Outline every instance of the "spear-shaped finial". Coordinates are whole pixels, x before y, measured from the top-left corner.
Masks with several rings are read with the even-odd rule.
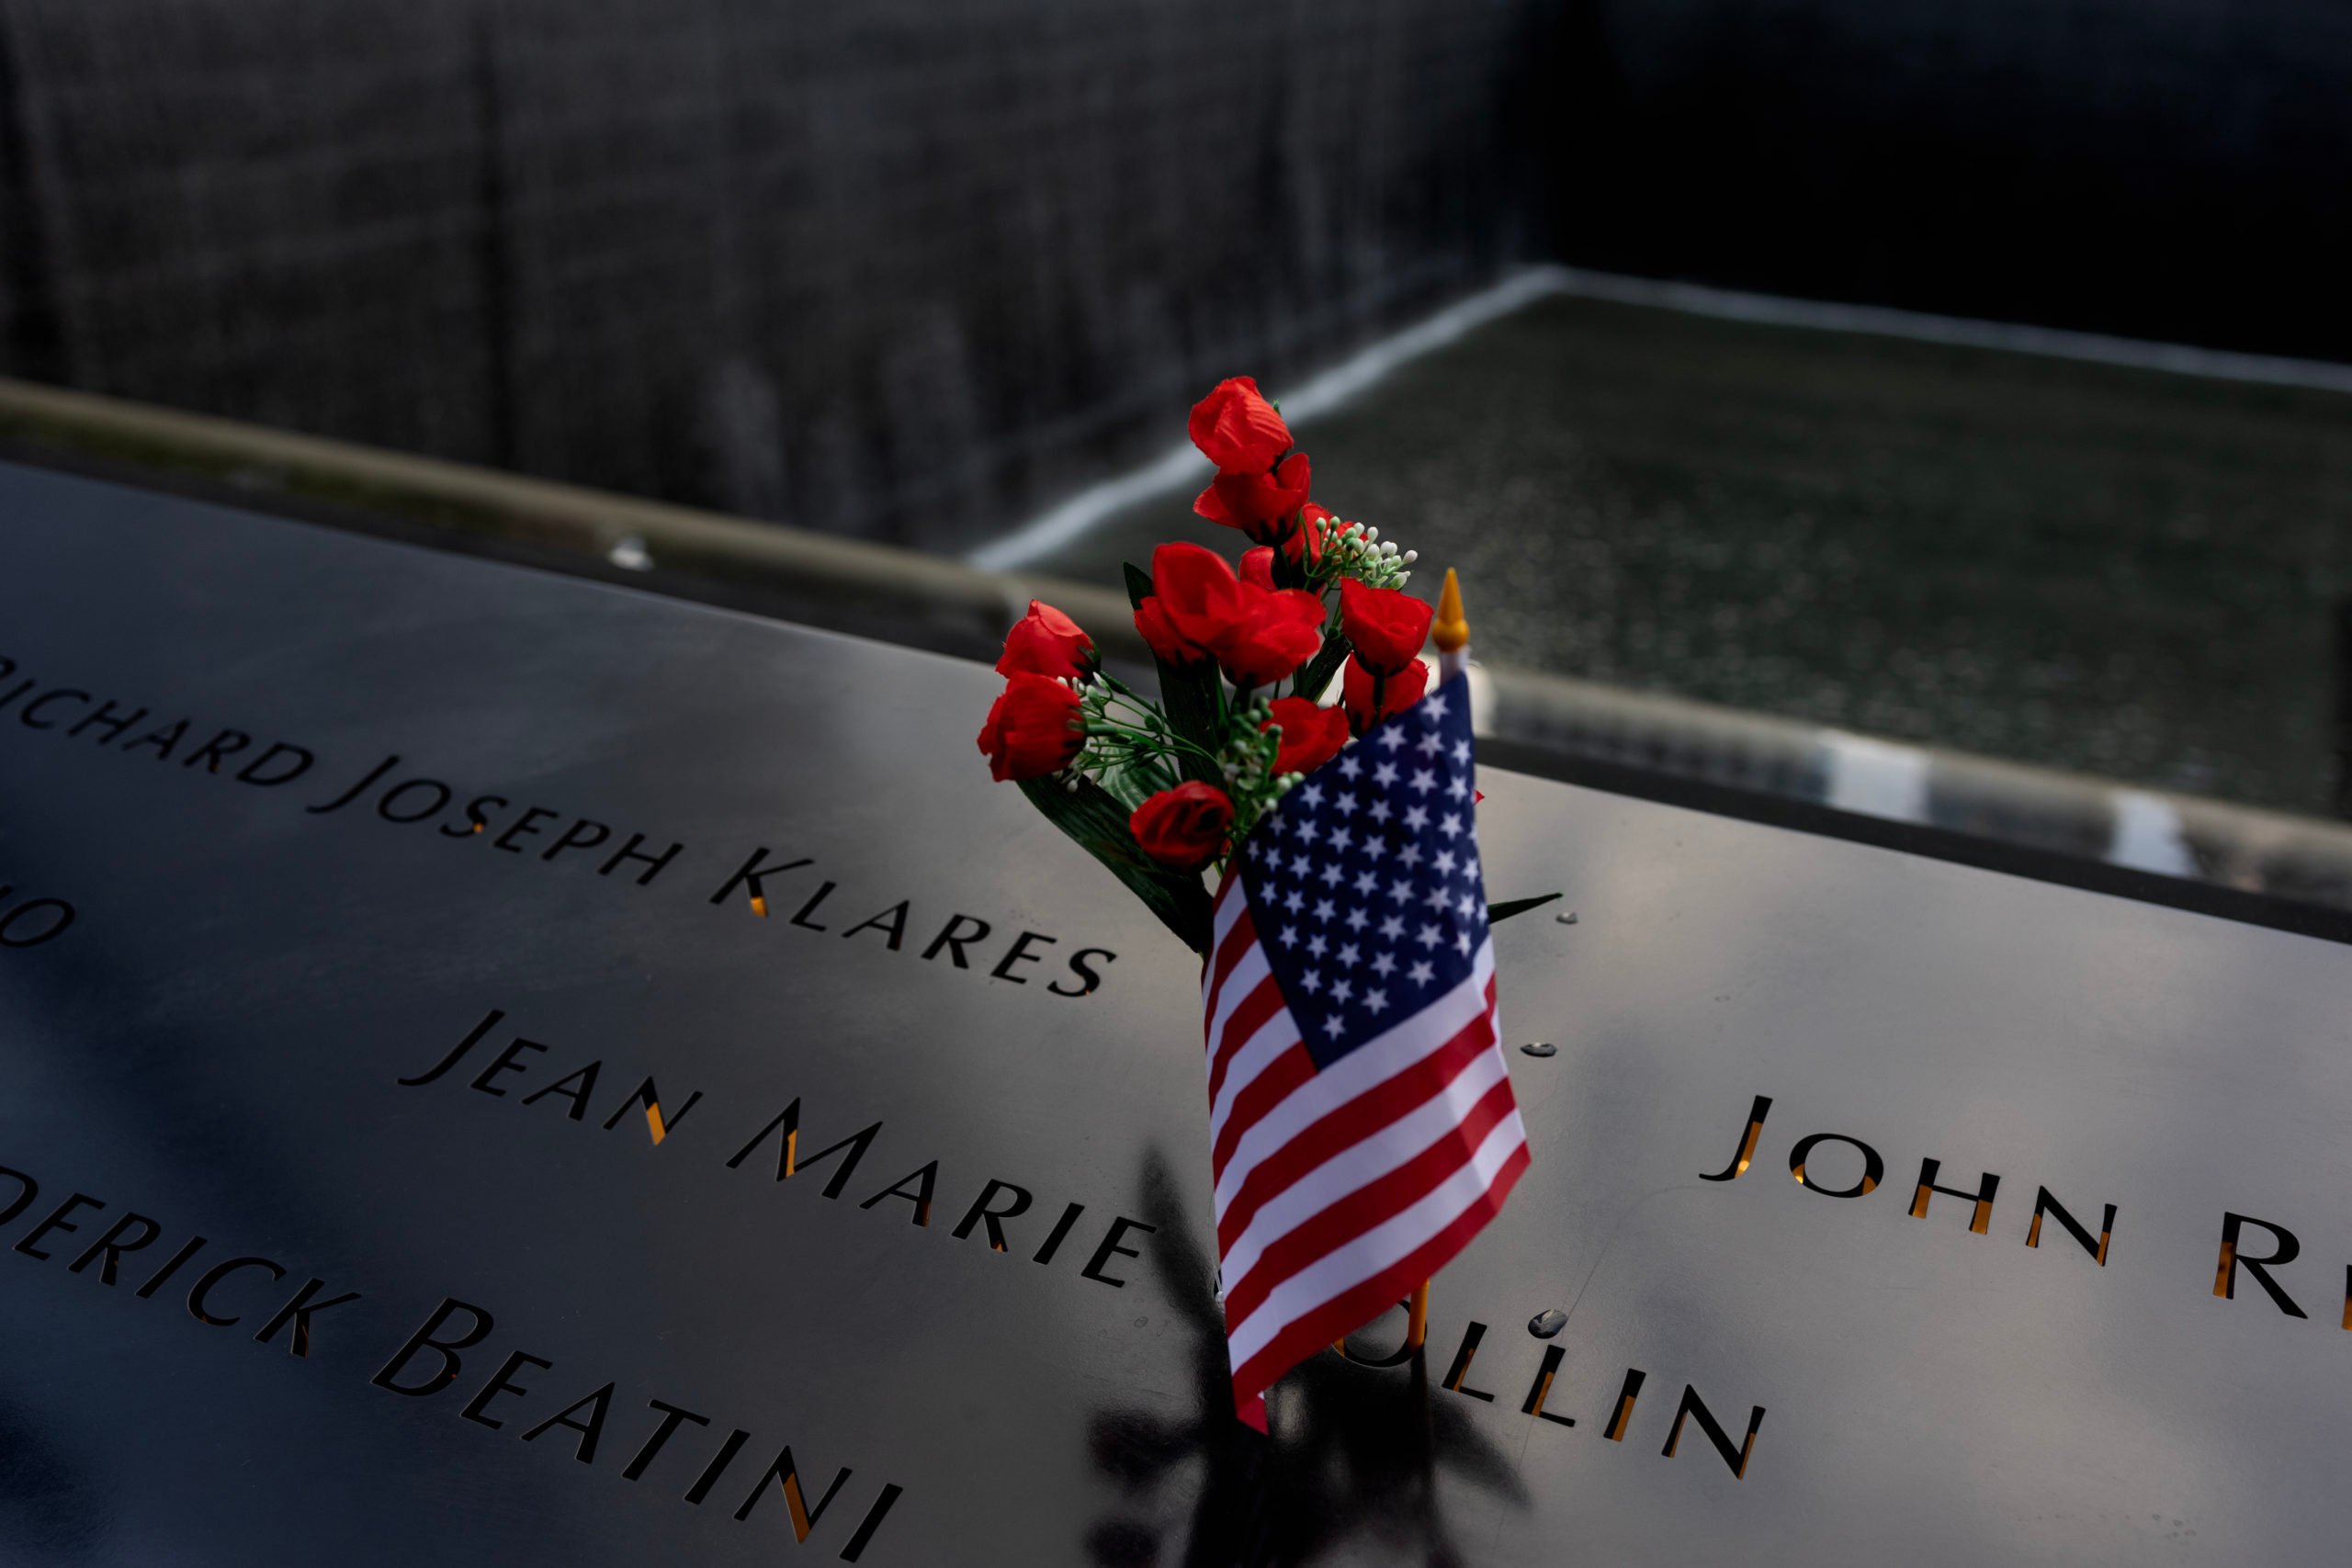
[[[1465,664],[1470,629],[1464,612],[1456,572],[1450,567],[1446,573],[1440,601],[1432,623],[1432,640],[1440,653],[1439,666],[1441,682],[1460,672]]]

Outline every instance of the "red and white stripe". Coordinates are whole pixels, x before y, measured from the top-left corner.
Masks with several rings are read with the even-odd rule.
[[[1491,942],[1481,944],[1469,978],[1319,1072],[1288,1010],[1259,942],[1238,867],[1219,886],[1203,996],[1220,1270],[1237,1411],[1263,1429],[1263,1392],[1297,1362],[1383,1314],[1453,1258],[1498,1211],[1528,1159],[1525,1136],[1498,1041]]]

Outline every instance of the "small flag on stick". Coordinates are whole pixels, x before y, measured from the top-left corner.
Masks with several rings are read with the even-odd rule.
[[[1380,723],[1295,785],[1252,831],[1218,887],[1204,992],[1215,1200],[1234,1399],[1241,1419],[1264,1430],[1264,1391],[1293,1366],[1414,1294],[1413,1336],[1426,1332],[1426,1282],[1498,1213],[1529,1156],[1498,1040],[1487,904],[1477,853],[1468,683],[1456,668],[1421,702]],[[1444,600],[1459,639],[1441,653],[1458,657],[1468,637],[1452,583]]]

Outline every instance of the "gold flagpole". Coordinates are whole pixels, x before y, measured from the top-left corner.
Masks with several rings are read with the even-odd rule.
[[[1466,665],[1470,631],[1463,609],[1457,577],[1453,569],[1448,568],[1440,601],[1432,623],[1432,640],[1439,650],[1439,673],[1441,682],[1461,672]]]
[[[1446,571],[1440,600],[1432,623],[1432,639],[1439,651],[1439,675],[1441,683],[1461,673],[1466,668],[1470,631],[1464,611],[1456,570],[1451,567]],[[1430,1283],[1426,1279],[1416,1289],[1410,1301],[1408,1338],[1408,1347],[1418,1352],[1426,1341]]]

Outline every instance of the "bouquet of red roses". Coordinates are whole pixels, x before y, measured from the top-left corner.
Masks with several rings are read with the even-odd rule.
[[[1175,542],[1156,550],[1150,574],[1125,568],[1136,626],[1158,664],[1158,702],[1104,670],[1092,639],[1065,615],[1035,601],[1008,637],[998,668],[1008,681],[978,739],[998,780],[1017,780],[1036,807],[1132,888],[1203,959],[1201,996],[1221,1293],[1237,1416],[1265,1431],[1265,1391],[1285,1372],[1409,1295],[1408,1348],[1424,1342],[1429,1279],[1494,1216],[1529,1157],[1497,1023],[1492,924],[1557,895],[1488,905],[1479,859],[1465,624],[1452,572],[1437,610],[1402,592],[1415,557],[1309,501],[1309,461],[1251,380],[1226,380],[1192,411],[1191,437],[1219,470],[1194,510],[1250,537],[1238,571],[1214,550]],[[1434,625],[1443,681],[1431,692],[1419,655]],[[1200,873],[1220,870],[1214,899]]]
[[[1204,955],[1210,947],[1211,905],[1199,874],[1225,862],[1288,789],[1380,719],[1409,708],[1423,696],[1429,670],[1419,660],[1433,610],[1402,591],[1417,557],[1360,523],[1344,522],[1309,499],[1310,460],[1250,378],[1226,379],[1191,411],[1189,434],[1219,472],[1195,502],[1196,513],[1250,537],[1238,571],[1215,551],[1179,541],[1156,549],[1148,576],[1131,564],[1124,568],[1137,629],[1156,657],[1160,700],[1143,695],[1103,668],[1092,639],[1066,614],[1035,600],[1009,634],[996,669],[1008,679],[978,739],[997,781],[1016,781],[1039,810],[1121,878],[1178,935]]]

